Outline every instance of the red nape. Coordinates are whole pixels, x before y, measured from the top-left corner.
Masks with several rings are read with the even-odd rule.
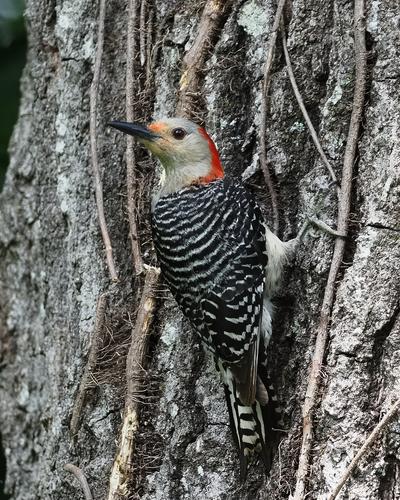
[[[203,128],[199,127],[198,130],[199,132],[208,142],[211,155],[211,169],[209,175],[208,175],[198,180],[202,183],[207,183],[220,178],[224,178],[224,170],[221,163],[218,151],[214,143],[210,137],[207,133]]]

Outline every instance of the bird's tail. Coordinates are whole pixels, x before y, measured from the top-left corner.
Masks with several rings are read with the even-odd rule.
[[[266,470],[268,474],[271,467],[272,455],[273,448],[276,441],[276,434],[273,430],[276,422],[275,414],[273,406],[274,404],[268,392],[264,382],[258,377],[256,399],[252,405],[246,405],[241,402],[239,393],[235,379],[229,367],[224,367],[221,362],[218,367],[223,381],[233,435],[239,450],[240,462],[240,474],[243,482],[246,478],[248,462],[251,456],[256,452],[260,455],[265,465]]]

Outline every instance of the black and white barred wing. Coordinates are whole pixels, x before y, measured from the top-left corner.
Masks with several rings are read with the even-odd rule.
[[[259,338],[267,258],[265,252],[265,238],[261,215],[257,206],[247,191],[242,188],[229,194],[228,216],[224,216],[225,226],[222,232],[221,244],[231,256],[228,266],[218,276],[211,287],[201,299],[200,304],[203,315],[203,320],[207,327],[210,341],[221,361],[227,364],[235,377],[236,387],[244,404],[251,404],[254,400],[256,392]]]

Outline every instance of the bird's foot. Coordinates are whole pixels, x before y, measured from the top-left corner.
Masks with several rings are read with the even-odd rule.
[[[306,233],[309,231],[310,227],[314,227],[336,238],[345,238],[346,235],[338,231],[333,229],[322,221],[313,217],[306,216],[306,220],[305,220],[296,237],[285,243],[292,251],[296,251],[296,250],[301,243]]]

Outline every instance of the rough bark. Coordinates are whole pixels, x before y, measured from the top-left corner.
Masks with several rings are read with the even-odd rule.
[[[137,306],[137,283],[131,259],[126,201],[124,139],[105,128],[105,121],[124,117],[127,7],[114,0],[107,3],[104,51],[98,108],[98,148],[104,186],[105,207],[120,284],[110,285],[97,219],[90,159],[89,120],[89,90],[93,75],[98,10],[90,0],[28,0],[26,9],[30,49],[22,82],[23,98],[11,145],[11,163],[0,201],[0,412],[0,428],[7,465],[7,490],[15,500],[81,498],[80,486],[63,467],[72,462],[84,471],[95,499],[105,498],[121,425],[125,386],[125,360]],[[338,283],[315,428],[311,473],[308,484],[309,498],[325,499],[364,440],[400,390],[399,246],[400,125],[398,7],[396,0],[369,1],[367,5],[368,54],[368,94],[354,182],[352,222],[346,256]],[[238,460],[231,438],[222,390],[210,363],[165,289],[161,287],[148,364],[130,497],[149,499],[286,499],[294,485],[301,427],[301,410],[318,317],[333,246],[330,237],[310,234],[290,269],[279,297],[270,356],[271,370],[284,411],[285,433],[269,479],[264,478],[261,465],[253,464],[246,485],[239,483]],[[214,37],[203,72],[201,114],[218,146],[229,176],[255,172],[258,162],[257,130],[260,126],[261,77],[275,6],[268,0],[234,2]],[[299,88],[324,149],[339,178],[351,110],[354,76],[352,2],[341,0],[314,2],[294,0],[286,11],[288,46]],[[332,225],[336,214],[336,192],[312,142],[291,89],[278,42],[271,83],[267,128],[268,160],[277,187],[283,239],[294,235],[305,213],[315,214]],[[201,16],[201,5],[189,2],[166,0],[147,4],[146,15],[152,18],[152,87],[144,88],[142,71],[136,71],[138,114],[173,115],[183,59],[194,38]],[[341,499],[399,499],[400,427],[396,417],[342,490]],[[98,295],[109,292],[104,343],[81,416],[81,427],[73,441],[69,431],[70,419],[88,354]],[[154,167],[138,149],[136,157],[139,177],[146,179]],[[150,244],[142,238],[145,262],[153,262]],[[146,236],[147,208],[141,215],[140,230]],[[265,189],[259,172],[252,181]],[[268,199],[264,197],[267,217],[271,218]]]

